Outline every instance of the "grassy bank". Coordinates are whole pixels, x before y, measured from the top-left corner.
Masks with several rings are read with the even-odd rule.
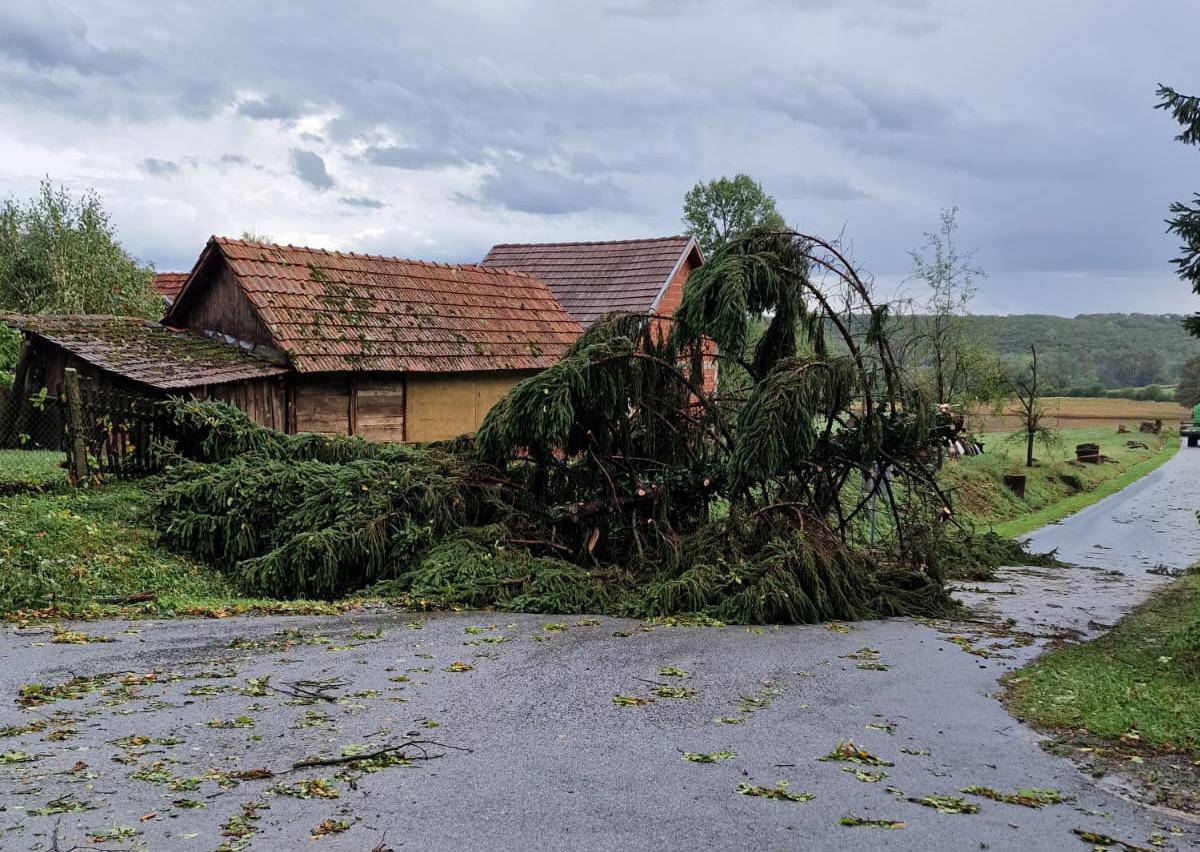
[[[1020,716],[1050,728],[1081,729],[1103,739],[1187,753],[1200,759],[1200,660],[1200,576],[1192,575],[1182,578],[1121,621],[1112,631],[1093,641],[1053,651],[1008,677],[1012,709]]]
[[[227,597],[233,591],[216,572],[165,552],[155,545],[156,536],[145,520],[153,498],[145,489],[134,483],[118,483],[94,491],[59,489],[47,491],[26,491],[0,496],[0,610],[6,611],[51,606],[73,611],[102,599],[154,593],[161,602],[190,597]]]
[[[208,567],[160,548],[149,515],[155,498],[151,482],[112,482],[97,490],[67,489],[61,453],[30,451],[4,451],[0,453],[0,612],[10,617],[43,616],[161,615],[178,614],[217,616],[245,611],[296,612],[335,612],[338,608],[324,603],[263,601],[243,598],[224,576]],[[151,598],[132,604],[123,603],[126,598]]]
[[[1167,461],[1179,446],[1178,438],[1136,433],[1120,435],[1111,426],[1061,430],[1061,445],[1049,450],[1040,446],[1036,448],[1037,462],[1033,468],[1024,468],[1024,443],[1008,440],[1007,433],[994,433],[985,437],[985,454],[949,462],[944,471],[943,480],[952,490],[956,510],[982,527],[991,529],[1004,536],[1017,536],[1072,514],[1128,485]],[[1099,464],[1083,464],[1075,461],[1074,448],[1078,443],[1098,443],[1106,460]],[[1003,484],[1003,476],[1009,473],[1024,473],[1027,477],[1025,494],[1021,498]],[[1128,441],[1145,443],[1147,448],[1126,446]]]

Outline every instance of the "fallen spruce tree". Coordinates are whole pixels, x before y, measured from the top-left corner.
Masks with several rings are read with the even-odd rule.
[[[439,605],[562,613],[598,612],[641,617],[700,612],[727,622],[805,622],[908,614],[941,615],[953,609],[942,578],[949,507],[934,474],[945,427],[933,405],[907,384],[889,348],[887,306],[878,304],[837,245],[790,231],[756,231],[728,244],[692,275],[681,306],[671,319],[613,314],[598,320],[553,367],[516,385],[489,413],[475,438],[416,447],[371,444],[352,437],[287,436],[256,426],[237,410],[213,403],[175,401],[174,453],[159,514],[163,541],[229,570],[252,595],[331,598],[362,591]],[[701,377],[714,343],[720,365],[743,378],[720,392],[706,390]],[[752,340],[755,319],[766,329]]]

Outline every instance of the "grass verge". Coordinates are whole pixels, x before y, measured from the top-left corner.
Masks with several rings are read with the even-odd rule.
[[[1119,435],[1110,427],[1061,430],[1061,443],[1050,451],[1038,447],[1038,460],[1033,468],[1025,468],[1023,462],[1024,447],[1011,441],[1003,434],[989,435],[985,454],[952,461],[942,470],[943,483],[952,490],[956,511],[983,529],[990,529],[1004,537],[1017,536],[1072,514],[1128,485],[1167,461],[1179,446],[1178,437],[1137,434]],[[1082,464],[1074,459],[1075,444],[1098,443],[1107,460],[1099,464]],[[1004,485],[1004,474],[1021,473],[1026,475],[1025,493],[1020,497]],[[1126,446],[1129,441],[1146,444],[1146,448]]]
[[[153,593],[160,599],[188,597],[229,597],[235,592],[218,573],[157,548],[155,534],[145,521],[154,497],[138,484],[121,482],[95,490],[32,490],[0,496],[0,612],[52,608],[72,612],[105,599]]]
[[[999,535],[1005,537],[1017,537],[1069,516],[1121,490],[1159,467],[1171,458],[1179,448],[1178,438],[1165,441],[1163,447],[1147,458],[1135,463],[1114,477],[1101,481],[1091,490],[1078,493],[1018,518],[995,525],[993,529]]]
[[[78,490],[65,488],[65,479],[57,465],[63,454],[6,450],[0,459],[0,617],[17,620],[69,618],[194,616],[219,617],[244,613],[277,614],[332,614],[359,605],[355,602],[282,601],[246,598],[225,576],[212,568],[160,548],[149,518],[155,499],[153,481],[108,483],[100,489]],[[135,595],[153,598],[133,603],[124,602]]]
[[[1083,730],[1101,739],[1200,756],[1200,642],[1200,575],[1192,574],[1177,581],[1122,619],[1112,631],[1090,642],[1054,650],[1006,678],[1011,708],[1017,715],[1049,728]]]

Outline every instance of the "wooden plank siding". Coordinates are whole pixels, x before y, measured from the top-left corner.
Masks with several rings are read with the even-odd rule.
[[[351,381],[346,375],[296,376],[293,382],[294,404],[294,418],[293,431],[297,433],[308,432],[323,434],[350,434]]]
[[[354,384],[355,419],[353,433],[373,442],[401,442],[406,440],[406,384],[403,376],[393,378],[357,379]]]
[[[283,378],[272,377],[263,379],[194,388],[193,395],[199,399],[209,399],[228,403],[242,410],[257,424],[280,431],[287,431],[287,383]]]
[[[296,376],[293,381],[294,414],[290,431],[356,435],[375,442],[402,442],[406,440],[406,387],[404,376],[359,376],[344,373]]]
[[[274,342],[269,332],[259,320],[223,258],[216,256],[208,261],[210,279],[207,286],[190,296],[191,305],[186,315],[186,327],[201,332],[217,332],[257,346],[272,346]]]

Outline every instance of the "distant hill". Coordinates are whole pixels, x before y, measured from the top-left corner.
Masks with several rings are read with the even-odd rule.
[[[1001,316],[973,315],[967,318],[973,333],[994,343],[1004,358],[1016,359],[1027,355],[1031,344],[1036,345],[1048,379],[1056,388],[1100,386],[1107,388],[1139,387],[1151,384],[1176,384],[1183,361],[1200,353],[1200,340],[1192,337],[1181,326],[1183,315],[1117,314],[1082,314],[1073,318],[1030,314]]]

